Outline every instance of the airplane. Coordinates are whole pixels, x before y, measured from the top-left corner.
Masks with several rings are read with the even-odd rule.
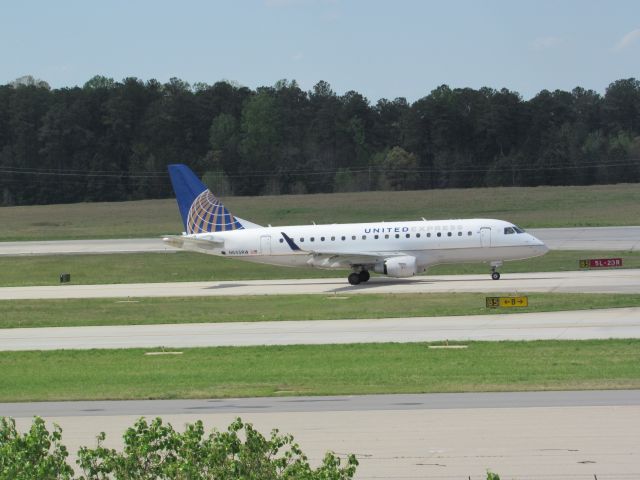
[[[344,224],[304,225],[265,227],[233,215],[228,210],[185,164],[171,164],[168,169],[185,230],[181,236],[168,236],[163,239],[166,244],[181,249],[271,265],[351,270],[347,280],[352,286],[368,281],[372,272],[395,278],[409,277],[425,272],[429,267],[438,264],[483,262],[491,265],[491,279],[500,280],[498,269],[504,261],[519,260],[543,255],[549,250],[543,242],[512,223],[494,219],[465,219],[374,222]]]

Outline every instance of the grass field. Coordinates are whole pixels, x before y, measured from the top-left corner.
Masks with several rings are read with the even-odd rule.
[[[511,309],[499,311],[485,308],[485,293],[448,293],[444,294],[384,294],[328,296],[324,295],[295,295],[183,298],[144,298],[124,302],[118,299],[28,300],[0,301],[0,328],[117,325],[183,323],[240,322],[335,319],[468,315],[476,315],[500,313],[517,313]],[[640,295],[624,294],[615,295],[601,294],[558,294],[528,294],[530,307],[515,309],[518,313],[640,306]]]
[[[302,395],[329,395],[398,393],[640,388],[640,340],[600,341],[470,342],[467,349],[429,349],[426,344],[379,344],[185,349],[182,355],[144,356],[144,349],[0,353],[0,401],[27,401],[101,399],[197,398]]]
[[[376,192],[250,197],[231,197],[223,199],[226,205],[234,214],[260,224],[285,225],[319,223],[359,222],[389,220],[411,220],[423,217],[431,219],[480,217],[497,218],[514,222],[528,228],[537,227],[636,225],[640,216],[640,184],[621,184],[583,187],[546,187],[459,189],[398,192]],[[171,199],[126,202],[14,207],[0,207],[0,240],[22,240],[149,237],[181,232],[182,226],[175,201]]]
[[[274,267],[196,253],[179,252],[173,253],[118,254],[108,255],[73,255],[18,257],[0,257],[0,286],[54,285],[59,283],[59,274],[63,272],[71,273],[72,284],[83,284],[138,283],[178,281],[212,281],[233,280],[346,277],[347,270],[324,270],[305,268]],[[628,252],[552,251],[544,256],[516,262],[506,262],[500,270],[503,274],[525,272],[577,270],[579,258],[623,257],[625,268],[640,268],[640,252]],[[489,267],[485,264],[437,265],[428,270],[428,274],[489,274]]]

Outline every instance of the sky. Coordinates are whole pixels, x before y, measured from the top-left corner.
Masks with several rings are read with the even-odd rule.
[[[252,88],[274,85],[279,79],[295,79],[303,90],[310,90],[320,80],[327,81],[338,95],[354,89],[374,103],[383,98],[404,97],[412,103],[444,83],[453,88],[508,88],[528,99],[543,90],[570,90],[577,86],[603,93],[611,82],[621,78],[640,77],[640,1],[636,0],[438,0],[228,0],[166,0],[42,0],[20,1],[0,0],[0,85],[27,74],[46,81],[54,88],[81,86],[97,73],[118,80],[129,77],[165,82],[173,76],[191,83],[227,80]]]

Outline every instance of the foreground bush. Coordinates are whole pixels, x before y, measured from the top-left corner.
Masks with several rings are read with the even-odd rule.
[[[17,432],[14,419],[0,417],[0,480],[18,480],[37,479],[41,480],[58,479],[72,479],[74,472],[66,462],[68,455],[66,447],[61,444],[61,429],[55,425],[53,432],[49,433],[42,418],[36,417],[29,431],[23,434]]]
[[[275,429],[267,439],[250,425],[236,419],[225,432],[214,431],[206,435],[201,421],[187,425],[182,434],[158,417],[149,424],[143,417],[124,433],[124,450],[118,451],[104,447],[105,433],[99,434],[97,448],[80,447],[77,464],[84,475],[77,477],[66,462],[69,453],[61,443],[61,429],[55,425],[53,433],[49,433],[42,419],[36,417],[29,432],[22,435],[16,431],[14,420],[2,418],[0,425],[0,479],[80,479],[84,480],[121,479],[217,479],[270,480],[289,479],[312,480],[345,480],[353,478],[358,463],[354,455],[349,455],[343,467],[340,457],[328,452],[319,467],[313,469],[291,435],[282,435]]]

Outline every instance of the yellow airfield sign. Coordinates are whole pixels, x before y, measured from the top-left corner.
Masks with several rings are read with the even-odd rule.
[[[486,308],[503,308],[524,307],[528,306],[528,296],[510,296],[508,297],[486,297]]]

